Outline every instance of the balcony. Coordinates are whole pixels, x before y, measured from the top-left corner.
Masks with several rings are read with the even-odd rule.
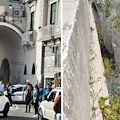
[[[33,2],[34,1],[38,1],[36,0],[25,0],[25,2],[29,4]]]
[[[39,37],[40,35],[39,39],[42,41],[48,41],[52,39],[52,38],[56,38],[54,39],[62,37],[61,36],[61,29],[60,25],[50,25],[48,26],[47,26],[40,28],[40,33]]]
[[[22,42],[21,40],[21,45],[24,46],[29,47],[29,46],[33,47],[35,45],[36,35],[36,31],[28,31],[30,32],[26,32],[23,34],[23,38],[24,38]]]
[[[14,23],[16,22],[14,21],[10,20],[12,21],[6,19],[4,16],[0,16],[0,22],[4,22],[13,26],[18,29],[21,33],[25,33],[24,32],[21,28],[21,27]],[[17,22],[19,22],[18,20]]]
[[[9,0],[9,2],[21,2],[23,0]]]

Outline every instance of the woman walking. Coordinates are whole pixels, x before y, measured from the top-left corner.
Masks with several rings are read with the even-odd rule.
[[[33,96],[33,100],[35,112],[35,115],[32,117],[37,117],[38,115],[38,107],[39,95],[39,89],[37,85],[34,87]]]
[[[29,114],[30,112],[31,104],[33,96],[33,94],[31,86],[29,85],[27,88],[26,95],[26,99],[25,97],[26,103],[26,111],[24,112],[27,112],[28,104],[29,106]]]

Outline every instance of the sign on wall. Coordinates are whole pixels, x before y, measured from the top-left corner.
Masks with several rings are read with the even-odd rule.
[[[55,57],[53,56],[48,56],[50,57],[45,57],[45,64],[47,67],[51,67],[53,62],[55,61]]]

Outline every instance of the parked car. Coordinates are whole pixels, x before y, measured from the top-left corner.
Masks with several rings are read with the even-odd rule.
[[[38,112],[39,110],[38,118],[39,120],[43,120],[45,117],[45,119],[54,120],[56,116],[55,117],[55,113],[53,109],[54,102],[56,98],[61,92],[61,88],[60,87],[56,87],[58,88],[53,89],[49,94],[47,98],[47,100],[45,100],[40,103],[39,109]]]
[[[7,114],[9,110],[9,105],[10,107],[9,102],[9,101],[7,97],[1,93],[0,94],[0,113],[3,113],[3,116],[6,117],[7,117]]]
[[[21,84],[17,85],[13,85],[12,88],[12,96],[11,94],[12,101],[16,101],[23,102],[25,101],[25,97],[26,87],[27,89],[26,85],[22,85]],[[7,95],[7,91],[4,91],[4,95],[8,96]]]

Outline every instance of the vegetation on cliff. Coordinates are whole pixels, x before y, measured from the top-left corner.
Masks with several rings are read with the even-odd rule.
[[[99,15],[98,11],[95,10],[97,10],[94,6],[94,11],[97,11],[95,12],[94,12],[96,20],[96,22],[98,37],[99,41],[101,50],[102,58],[105,72],[104,75],[106,78],[107,83],[108,87],[109,97],[101,97],[99,100],[99,106],[101,110],[104,120],[120,120],[120,86],[116,79],[117,79],[116,76],[118,77],[120,72],[118,71],[116,71],[116,67],[115,63],[116,59],[113,52],[112,54],[106,47],[105,43],[107,38],[107,41],[110,41],[112,43],[113,41],[108,40],[110,38],[107,35],[109,29],[102,28],[104,27],[101,24],[101,22],[98,15]],[[113,1],[111,0],[105,0],[104,3],[105,12],[106,20],[110,19],[109,20],[108,24],[109,22],[111,29],[114,33],[118,33],[115,35],[119,35],[120,37],[120,5],[118,6],[116,6],[116,11],[117,11],[115,15],[112,14],[110,10],[111,10],[111,5]],[[115,74],[118,72],[118,75]],[[104,31],[103,31],[104,29],[106,30]],[[97,16],[96,14],[97,12]],[[119,55],[118,57],[120,57]],[[109,105],[108,103],[109,101]]]

